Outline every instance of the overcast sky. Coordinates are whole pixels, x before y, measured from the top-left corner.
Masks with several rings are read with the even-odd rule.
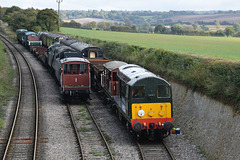
[[[179,10],[195,10],[199,11],[214,10],[240,10],[240,0],[64,0],[61,4],[61,9],[66,10],[86,10],[91,9],[91,10],[95,9],[99,10],[103,9],[104,10],[145,10],[160,11]],[[31,7],[41,9],[50,8],[57,9],[57,4],[56,0],[0,0],[0,7],[10,7],[14,5],[25,9]]]

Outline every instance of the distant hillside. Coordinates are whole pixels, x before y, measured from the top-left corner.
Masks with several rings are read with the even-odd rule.
[[[165,18],[163,20],[171,19],[173,23],[174,22],[179,22],[177,21],[188,22],[193,23],[198,21],[209,22],[214,22],[215,20],[221,22],[225,21],[231,23],[236,22],[240,23],[240,13],[236,13],[232,14],[221,14],[205,15],[179,15],[171,17]]]
[[[196,22],[204,22],[200,25],[206,24],[204,25],[213,25],[215,21],[219,21],[223,25],[230,25],[234,22],[240,22],[240,11],[183,11],[171,11],[167,12],[151,11],[114,11],[116,10],[109,11],[99,10],[101,11],[95,10],[89,10],[85,11],[83,10],[79,11],[75,10],[62,10],[61,13],[61,18],[64,20],[74,20],[83,23],[91,21],[94,21],[98,22],[102,21],[109,22],[109,21],[113,22],[123,22],[127,19],[131,20],[131,24],[138,25],[148,24],[152,26],[155,26],[159,24],[172,25],[180,21],[186,24],[190,25]]]
[[[98,23],[101,22],[109,22],[116,23],[120,23],[120,21],[109,20],[107,19],[93,18],[82,18],[78,19],[70,19],[73,20],[82,24],[87,23],[85,22],[90,22],[94,21]],[[70,20],[63,20],[66,22],[70,22]]]

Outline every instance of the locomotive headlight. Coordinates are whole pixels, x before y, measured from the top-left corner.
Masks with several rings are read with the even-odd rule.
[[[145,112],[143,110],[139,110],[138,112],[138,116],[140,116],[140,117],[144,116]]]

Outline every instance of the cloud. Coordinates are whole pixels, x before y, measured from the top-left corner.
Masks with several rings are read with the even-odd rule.
[[[193,1],[185,0],[64,0],[61,4],[61,9],[68,10],[83,10],[94,9],[101,10],[99,9],[108,10],[148,10],[158,11],[181,10],[239,10],[240,2],[239,0],[191,0]],[[21,8],[27,8],[31,7],[41,9],[48,8],[52,8],[56,10],[58,5],[57,6],[56,0],[1,0],[1,6],[4,7],[18,6]]]

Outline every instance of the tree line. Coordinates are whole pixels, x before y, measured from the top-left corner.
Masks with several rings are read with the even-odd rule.
[[[16,6],[13,6],[9,8],[4,8],[0,7],[0,20],[7,22],[9,26],[11,26],[14,31],[17,29],[21,28],[29,30],[36,32],[43,30],[48,31],[52,31],[57,30],[58,18],[57,12],[52,9],[46,9],[40,10],[32,8],[24,9],[22,9]]]
[[[79,28],[88,29],[94,29],[110,31],[127,32],[134,32],[164,34],[185,35],[206,36],[231,36],[240,37],[240,24],[238,23],[233,23],[233,26],[227,25],[225,29],[222,29],[222,27],[219,21],[215,21],[214,24],[215,22],[216,31],[210,31],[208,27],[205,25],[199,25],[196,21],[194,24],[190,25],[182,24],[178,23],[171,26],[166,26],[163,24],[159,24],[155,26],[151,26],[150,24],[146,22],[141,25],[134,25],[131,21],[130,19],[126,19],[124,22],[118,23],[106,22],[102,22],[96,23],[95,21],[89,22],[87,22],[83,24],[78,23],[73,20],[69,22],[63,22],[63,27]]]
[[[223,14],[227,14],[240,13],[240,11],[231,11],[233,10],[225,11],[173,11],[171,10],[167,12],[165,11],[162,12],[158,11],[119,11],[113,10],[109,11],[99,10],[62,10],[60,16],[63,19],[68,19],[89,18],[97,18],[113,20],[121,22],[124,22],[127,18],[131,20],[133,24],[137,25],[141,25],[146,22],[148,22],[151,26],[155,26],[158,24],[163,23],[166,25],[173,25],[173,23],[171,19],[170,18],[174,16],[183,15],[204,15]],[[205,24],[206,25],[210,23],[211,22],[200,22]],[[223,22],[228,24],[226,25],[231,25],[227,22]]]
[[[175,24],[168,28],[162,24],[157,25],[154,29],[154,33],[165,34],[185,35],[206,36],[231,36],[240,37],[240,24],[236,22],[232,25],[234,26],[227,25],[225,29],[222,29],[222,28],[219,21],[216,21],[215,23],[217,31],[209,31],[209,28],[205,25],[200,25],[197,23],[192,24],[194,25],[189,25]]]
[[[118,21],[114,23],[108,22],[102,22],[98,23],[94,22],[88,22],[78,26],[78,28],[82,28],[89,29],[94,28],[104,30],[116,31],[129,32],[136,32],[168,34],[187,35],[212,36],[240,36],[239,29],[239,22],[232,23],[225,21],[220,23],[219,21],[207,22],[199,21],[192,24],[189,22],[174,22],[170,19],[165,19],[178,15],[199,15],[206,14],[204,15],[215,14],[227,14],[240,13],[240,11],[187,11],[171,11],[167,12],[147,11],[111,11],[97,10],[79,11],[73,10],[71,11],[62,11],[60,16],[64,19],[73,18],[83,18],[87,17],[96,18],[100,18]],[[216,25],[216,31],[211,31],[206,25]],[[72,24],[69,23],[65,25],[63,22],[63,26],[69,26],[77,24],[72,22]],[[221,25],[226,25],[226,29],[222,29]]]

